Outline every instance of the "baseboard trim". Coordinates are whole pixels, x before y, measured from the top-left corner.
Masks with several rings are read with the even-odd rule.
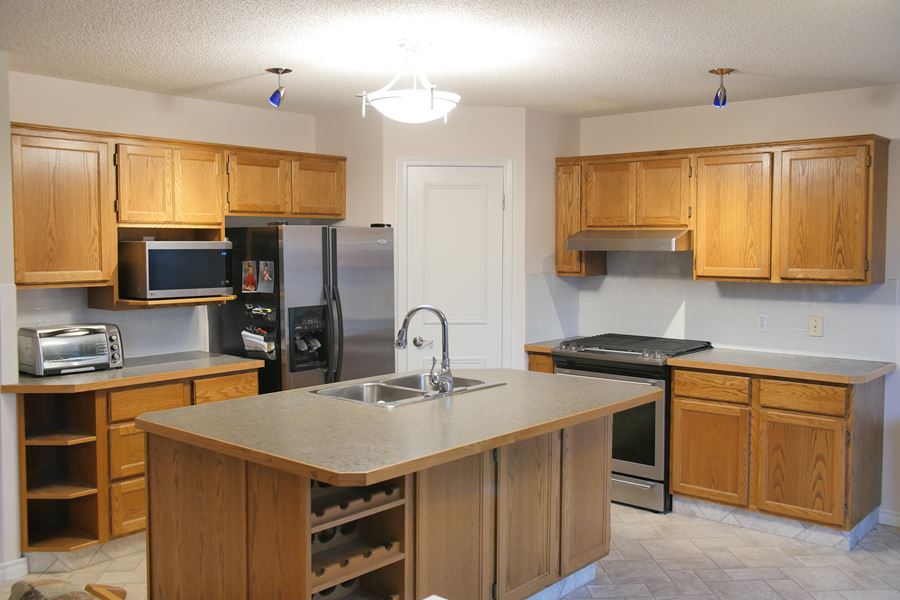
[[[900,527],[900,512],[888,510],[882,508],[879,512],[879,523],[895,527]]]
[[[28,566],[26,558],[23,557],[18,559],[4,563],[0,563],[0,582],[5,582],[20,579],[28,574]]]

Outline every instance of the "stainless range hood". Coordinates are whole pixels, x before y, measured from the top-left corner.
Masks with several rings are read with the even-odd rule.
[[[687,229],[669,229],[661,230],[634,229],[632,230],[588,230],[579,232],[569,237],[566,243],[567,250],[588,251],[664,251],[668,252],[692,250],[691,230]]]

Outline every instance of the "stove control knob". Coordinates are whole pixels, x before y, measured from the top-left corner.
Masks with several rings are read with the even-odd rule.
[[[658,351],[655,351],[653,354],[653,358],[659,360],[663,359],[664,358],[662,352]]]
[[[651,353],[648,349],[643,349],[641,352],[641,356],[643,359],[647,359],[651,358]]]

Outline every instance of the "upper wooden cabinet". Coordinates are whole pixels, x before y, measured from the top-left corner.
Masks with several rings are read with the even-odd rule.
[[[228,159],[229,183],[229,193],[228,206],[230,214],[281,214],[289,212],[291,204],[291,175],[290,160],[283,157],[250,152],[230,152]]]
[[[110,180],[111,154],[107,143],[99,142],[12,135],[13,215],[16,283],[24,285],[68,285],[104,283],[110,280],[116,258],[116,236],[114,207]]]
[[[566,242],[569,237],[581,230],[582,214],[581,188],[582,182],[582,166],[577,164],[558,164],[556,168],[556,270],[559,275],[572,276],[588,276],[605,274],[606,270],[605,253],[586,253],[566,250]]]
[[[175,175],[174,198],[174,220],[180,223],[211,224],[223,222],[226,184],[224,152],[219,150],[193,149],[176,149],[174,155]]]
[[[292,160],[292,193],[291,212],[297,214],[325,216],[344,219],[346,203],[346,160],[305,159]]]
[[[697,277],[770,279],[771,269],[772,155],[768,153],[701,156],[697,162],[698,175],[694,245],[695,257],[695,272]]]
[[[688,225],[688,218],[690,183],[690,160],[686,158],[679,158],[638,161],[635,165],[635,175],[636,179],[635,192],[634,224],[638,226],[671,227],[684,227]]]
[[[869,150],[864,144],[841,147],[790,151],[783,152],[779,204],[781,252],[780,275],[782,279],[849,281],[864,281],[867,268],[868,208],[868,170]]]
[[[571,235],[573,225],[569,215],[580,201],[581,229],[682,228],[693,229],[694,275],[696,279],[861,285],[884,282],[885,262],[888,140],[874,135],[616,155],[557,158],[558,178],[561,165],[582,170],[581,190],[560,186],[557,193],[558,208],[557,229]],[[557,271],[559,275],[585,274],[577,270],[576,258],[557,242]],[[577,260],[586,261],[597,252],[585,252]]]

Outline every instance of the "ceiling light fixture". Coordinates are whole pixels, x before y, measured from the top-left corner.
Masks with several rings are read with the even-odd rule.
[[[461,97],[455,93],[437,90],[424,73],[419,60],[420,47],[406,42],[401,42],[400,46],[406,53],[405,63],[400,72],[385,86],[374,92],[368,93],[364,91],[358,95],[362,100],[362,117],[366,116],[366,107],[371,106],[388,118],[401,122],[415,124],[428,122],[441,118],[447,123],[447,114],[457,106]],[[411,87],[393,89],[402,77],[411,77]]]
[[[277,68],[269,68],[265,70],[270,73],[277,74],[278,78],[278,87],[271,95],[267,101],[275,108],[279,108],[283,100],[285,92],[285,87],[282,83],[282,75],[288,74],[292,72],[292,69],[279,67]]]
[[[714,96],[713,105],[719,108],[725,108],[727,101],[727,93],[724,84],[724,76],[734,72],[735,69],[722,67],[720,68],[712,69],[708,72],[720,76],[720,85]]]

